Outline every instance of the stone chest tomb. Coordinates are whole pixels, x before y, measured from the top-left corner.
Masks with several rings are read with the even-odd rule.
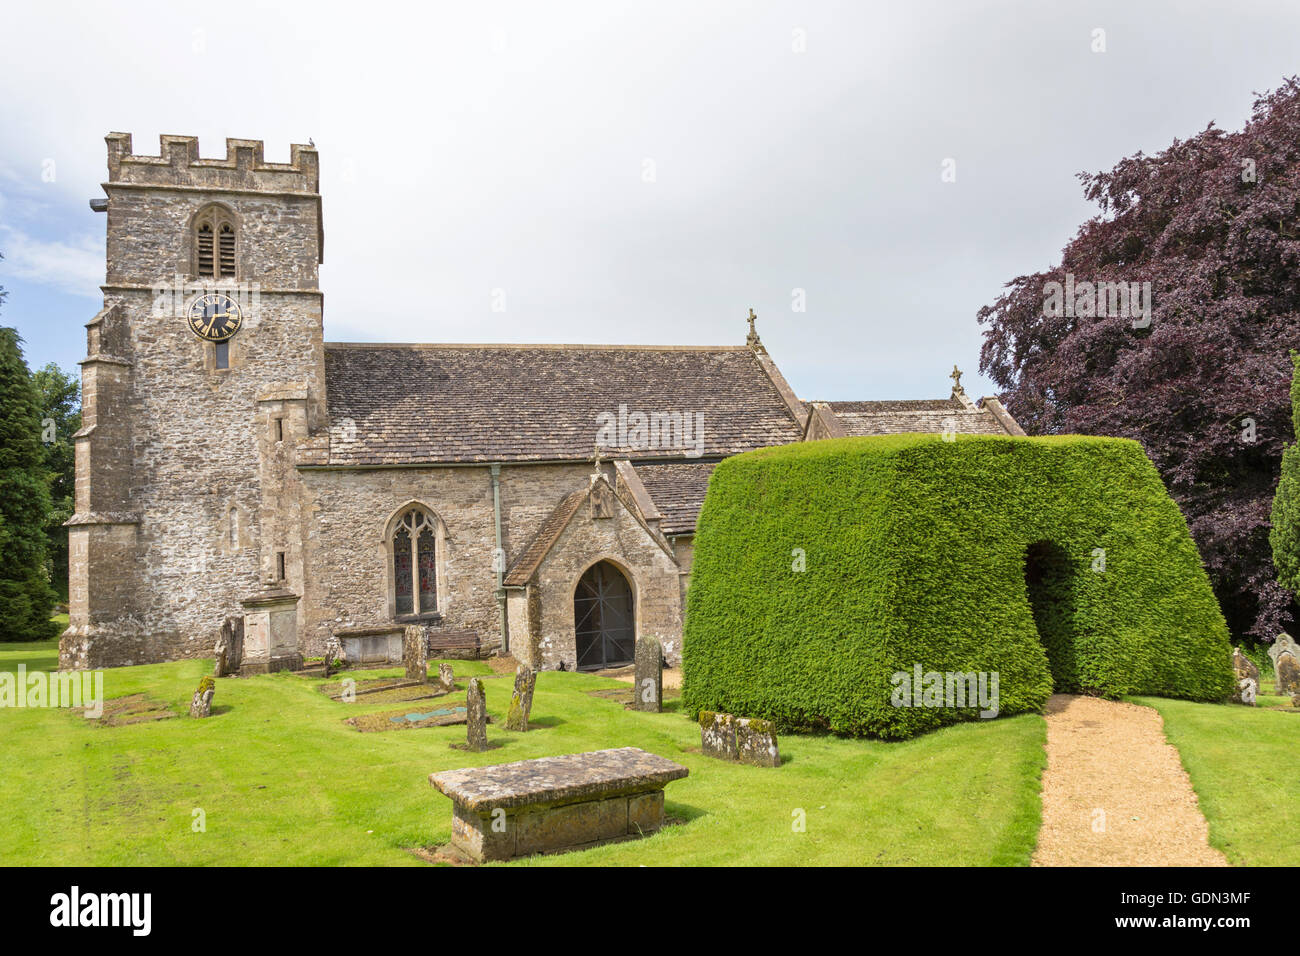
[[[478,862],[578,849],[654,833],[664,825],[663,791],[666,784],[689,775],[686,767],[636,748],[622,748],[430,774],[430,784],[453,800],[452,847]]]

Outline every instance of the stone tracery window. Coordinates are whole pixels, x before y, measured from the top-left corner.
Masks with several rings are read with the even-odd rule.
[[[235,277],[236,228],[233,216],[224,206],[212,204],[201,210],[194,221],[195,274],[201,278]]]
[[[397,616],[424,615],[437,613],[437,530],[434,518],[421,508],[411,508],[401,515],[391,536],[394,611]]]

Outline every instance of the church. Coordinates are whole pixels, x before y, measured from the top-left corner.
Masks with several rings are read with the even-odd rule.
[[[162,136],[159,156],[134,154],[130,134],[108,134],[108,179],[90,208],[107,216],[103,309],[87,325],[87,354],[82,365],[83,426],[76,436],[76,508],[69,522],[70,623],[59,644],[61,669],[99,668],[210,656],[224,624],[242,627],[244,673],[296,667],[337,639],[352,662],[391,661],[407,626],[420,625],[435,656],[508,654],[536,668],[591,670],[629,663],[637,634],[658,635],[671,664],[679,659],[695,528],[711,470],[722,458],[761,447],[832,437],[897,433],[1024,434],[996,399],[970,400],[956,372],[949,397],[926,401],[817,402],[798,399],[761,342],[751,310],[744,344],[718,346],[385,344],[326,342],[318,270],[325,249],[318,158],[314,146],[293,145],[289,163],[267,163],[261,141],[229,139],[225,158],[201,158],[195,137]]]

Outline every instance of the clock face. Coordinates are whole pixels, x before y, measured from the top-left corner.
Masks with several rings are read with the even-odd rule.
[[[188,321],[191,329],[196,336],[207,341],[216,342],[227,341],[239,331],[242,323],[242,313],[236,301],[229,296],[221,293],[210,293],[198,297],[191,303],[188,313]]]

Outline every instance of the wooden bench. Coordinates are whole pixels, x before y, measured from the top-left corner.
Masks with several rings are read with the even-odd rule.
[[[478,632],[471,629],[432,629],[428,630],[427,653],[430,658],[457,659],[476,659],[480,657],[482,649]]]
[[[650,834],[663,827],[664,785],[688,775],[688,768],[637,748],[628,747],[435,773],[428,777],[432,786],[453,800],[452,847],[478,862],[578,849]]]

